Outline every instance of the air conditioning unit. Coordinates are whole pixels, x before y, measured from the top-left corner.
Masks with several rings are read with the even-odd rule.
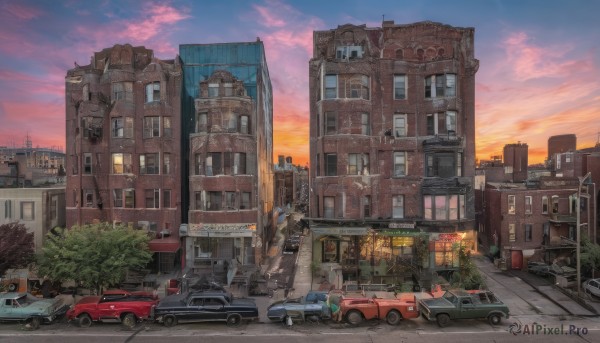
[[[137,224],[139,229],[142,229],[147,231],[149,227],[149,221],[138,221]]]
[[[188,234],[188,224],[181,224],[179,230],[179,236],[182,237],[187,236]]]

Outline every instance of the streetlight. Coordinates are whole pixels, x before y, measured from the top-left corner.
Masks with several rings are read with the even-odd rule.
[[[581,263],[580,259],[581,249],[580,244],[581,240],[580,235],[580,214],[581,210],[580,207],[581,189],[585,180],[592,175],[589,171],[583,178],[579,176],[579,186],[577,191],[576,206],[576,231],[577,237],[576,254],[576,258],[577,266],[576,264],[577,274],[577,294],[579,298],[581,295]],[[590,225],[587,222],[586,225]]]

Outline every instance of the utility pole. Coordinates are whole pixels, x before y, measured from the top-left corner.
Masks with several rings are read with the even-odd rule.
[[[581,227],[580,219],[581,211],[580,207],[581,201],[581,188],[584,182],[591,174],[589,171],[583,178],[579,177],[579,186],[577,191],[576,204],[576,229],[577,239],[576,252],[576,256],[577,282],[577,296],[580,297],[581,295],[581,246],[580,248],[581,240],[581,234],[580,225]],[[585,224],[589,226],[589,222]]]

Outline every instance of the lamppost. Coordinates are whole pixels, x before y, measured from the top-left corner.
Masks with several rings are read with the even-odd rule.
[[[577,274],[577,296],[580,297],[581,295],[581,260],[580,262],[581,256],[581,249],[580,245],[581,241],[580,234],[581,236],[580,223],[580,217],[581,211],[580,207],[581,189],[585,180],[592,175],[589,171],[584,177],[579,177],[579,186],[577,191],[576,204],[576,231],[577,237],[576,254],[576,258],[577,266],[576,264]],[[590,225],[587,222],[586,225]]]

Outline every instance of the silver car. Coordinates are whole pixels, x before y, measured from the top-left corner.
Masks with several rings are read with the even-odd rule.
[[[600,297],[600,278],[596,278],[598,279],[592,279],[586,280],[583,284],[584,291],[589,294],[593,295],[597,297]]]

